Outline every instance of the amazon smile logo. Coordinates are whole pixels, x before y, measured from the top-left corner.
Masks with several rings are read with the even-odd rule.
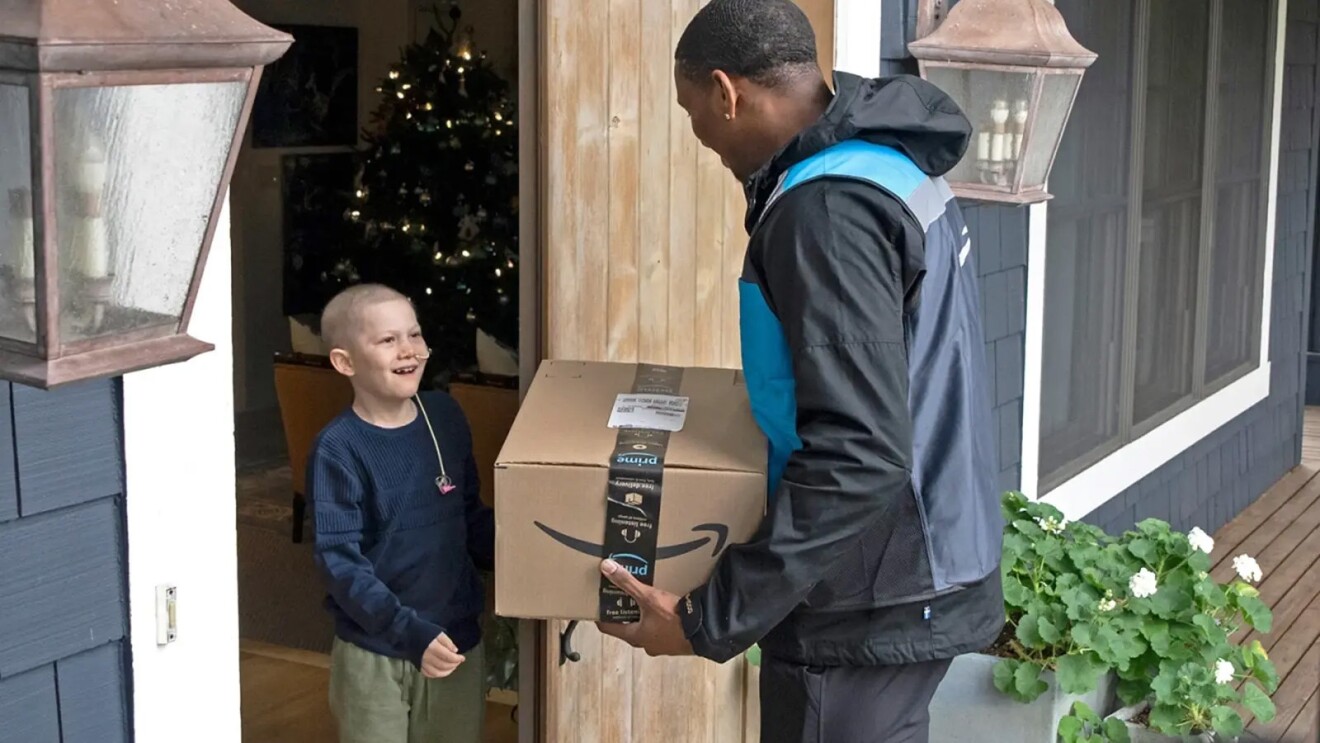
[[[712,535],[674,545],[657,547],[655,560],[671,559],[690,553],[714,542],[712,557],[719,556],[727,542],[728,528],[725,524],[707,523],[692,527],[693,533],[708,532]],[[542,531],[557,542],[569,548],[592,557],[600,558],[605,555],[604,545],[572,537],[556,530],[538,521],[533,522]]]

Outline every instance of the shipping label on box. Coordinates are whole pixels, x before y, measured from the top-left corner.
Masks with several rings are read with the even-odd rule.
[[[763,518],[766,493],[766,441],[753,420],[742,379],[734,370],[591,362],[547,361],[539,369],[496,463],[496,612],[504,617],[627,621],[636,617],[635,604],[600,576],[599,563],[608,554],[644,582],[681,595],[701,584],[726,546],[749,539]]]

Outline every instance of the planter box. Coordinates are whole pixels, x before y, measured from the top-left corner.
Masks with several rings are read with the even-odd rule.
[[[1055,743],[1058,720],[1068,714],[1073,703],[1079,700],[1085,702],[1102,717],[1113,709],[1113,675],[1108,675],[1101,680],[1096,690],[1084,695],[1066,694],[1059,690],[1053,674],[1048,672],[1041,677],[1051,688],[1032,703],[1024,704],[1000,692],[994,685],[993,668],[999,658],[982,654],[968,654],[956,657],[930,704],[931,728],[930,743],[982,743],[986,741],[1012,741],[1016,743]]]
[[[1170,736],[1133,723],[1130,721],[1145,710],[1147,705],[1145,703],[1120,709],[1108,716],[1123,721],[1126,725],[1129,733],[1130,743],[1212,743],[1215,739],[1213,733],[1204,733],[1192,736]]]

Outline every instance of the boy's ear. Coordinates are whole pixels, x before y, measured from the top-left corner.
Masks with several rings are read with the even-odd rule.
[[[347,350],[340,348],[332,348],[329,355],[330,361],[335,370],[344,375],[350,377],[354,376],[355,372],[351,356]]]

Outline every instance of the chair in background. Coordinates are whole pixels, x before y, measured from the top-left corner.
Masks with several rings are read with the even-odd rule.
[[[333,370],[327,357],[295,353],[276,353],[274,361],[274,381],[286,441],[291,474],[293,515],[292,539],[296,544],[302,541],[306,507],[306,462],[315,438],[325,425],[352,403],[353,396],[350,381]]]

